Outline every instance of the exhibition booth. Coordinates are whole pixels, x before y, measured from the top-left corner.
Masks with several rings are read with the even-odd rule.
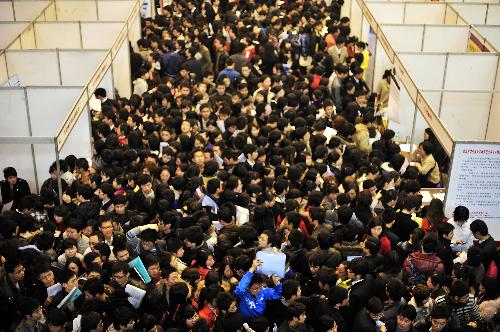
[[[19,174],[28,181],[33,191],[38,192],[43,181],[49,177],[49,165],[70,154],[92,160],[91,144],[92,140],[90,121],[91,117],[89,104],[96,88],[103,87],[111,99],[120,96],[131,97],[130,48],[141,37],[139,8],[143,2],[138,0],[128,1],[119,0],[77,1],[63,1],[52,2],[14,41],[0,56],[0,77],[2,81],[16,77],[19,87],[0,88],[0,115],[3,120],[0,125],[0,169],[15,164]]]
[[[406,141],[412,146],[422,141],[424,128],[431,127],[451,160],[451,171],[445,201],[446,215],[450,216],[455,206],[461,204],[468,206],[473,218],[481,218],[487,222],[494,236],[500,237],[500,170],[498,166],[500,159],[500,73],[498,52],[490,40],[481,35],[478,28],[470,25],[450,4],[444,3],[372,1],[355,0],[351,4],[352,14],[360,13],[356,23],[351,19],[354,35],[357,28],[363,40],[368,42],[368,48],[372,55],[371,87],[375,88],[385,70],[392,69],[394,76],[390,97],[393,101],[388,110],[389,127],[395,131],[399,141]]]

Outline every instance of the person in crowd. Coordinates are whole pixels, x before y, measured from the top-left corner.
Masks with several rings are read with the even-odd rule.
[[[21,202],[22,198],[30,194],[31,192],[30,188],[26,180],[18,177],[16,169],[13,167],[8,167],[3,170],[4,180],[0,181],[1,197],[1,201],[2,205],[9,206],[9,210],[16,210],[19,206]]]

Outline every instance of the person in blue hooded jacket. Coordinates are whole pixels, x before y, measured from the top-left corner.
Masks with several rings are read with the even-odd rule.
[[[272,275],[272,279],[275,286],[274,288],[264,287],[265,284],[263,276],[259,274],[254,274],[255,269],[263,263],[259,260],[255,259],[250,269],[242,278],[238,284],[234,292],[239,301],[239,311],[246,321],[263,315],[266,308],[266,301],[281,299],[282,285],[278,276]]]

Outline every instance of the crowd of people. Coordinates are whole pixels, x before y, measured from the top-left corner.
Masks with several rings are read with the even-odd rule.
[[[373,92],[365,81],[370,55],[366,44],[350,34],[349,17],[340,17],[341,1],[183,0],[167,4],[154,19],[144,19],[137,49],[130,47],[131,72],[134,78],[132,97],[109,99],[110,92],[100,88],[94,92],[100,104],[92,112],[94,158],[90,160],[71,155],[50,166],[50,176],[35,195],[13,166],[4,169],[4,181],[0,181],[3,213],[0,217],[0,327],[5,331],[31,332],[158,331],[248,331],[402,332],[499,331],[497,266],[500,262],[495,243],[484,220],[471,220],[467,206],[456,206],[452,219],[446,219],[441,199],[423,205],[420,189],[441,187],[448,168],[448,157],[429,128],[412,156],[405,155],[382,117],[388,102],[391,71],[386,71]],[[265,262],[257,257],[283,257],[283,275],[261,273]]]

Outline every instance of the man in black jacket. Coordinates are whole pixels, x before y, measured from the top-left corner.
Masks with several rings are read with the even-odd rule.
[[[377,322],[383,315],[383,304],[381,300],[377,297],[371,297],[367,302],[365,308],[362,309],[356,317],[352,332],[377,332]]]
[[[3,170],[5,180],[0,181],[0,185],[2,200],[2,204],[4,205],[12,202],[11,210],[18,209],[21,199],[31,193],[30,188],[26,180],[17,177],[17,172],[15,168],[11,167],[8,167]]]
[[[489,267],[496,255],[496,244],[494,238],[489,234],[488,227],[484,221],[478,219],[471,222],[470,229],[474,237],[479,241],[476,246],[481,250],[481,254],[483,258],[483,266],[487,271]]]
[[[25,293],[25,287],[23,282],[25,267],[18,261],[7,261],[4,266],[6,273],[0,280],[0,303],[2,304],[0,307],[0,326],[3,331],[9,331],[12,324],[17,323],[16,321],[20,319],[19,315],[16,314],[16,304],[19,297]]]
[[[356,258],[349,263],[348,272],[348,276],[352,283],[349,293],[349,314],[346,320],[352,324],[356,316],[367,302],[373,295],[374,283],[373,279],[369,273],[369,262],[364,258]]]

